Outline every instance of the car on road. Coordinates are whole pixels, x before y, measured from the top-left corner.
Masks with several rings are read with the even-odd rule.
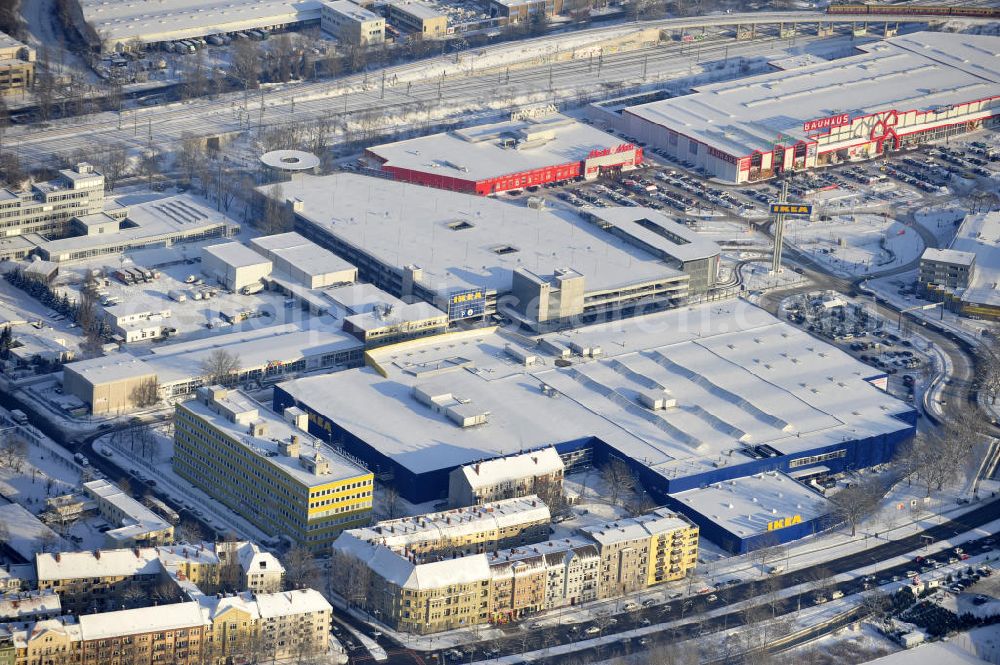
[[[598,626],[592,625],[585,629],[584,633],[588,635],[594,635],[598,634],[602,631]]]
[[[718,600],[718,596],[716,594],[712,594],[707,597],[707,602],[715,602]]]

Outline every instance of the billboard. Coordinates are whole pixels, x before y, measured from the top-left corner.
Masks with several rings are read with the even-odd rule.
[[[484,289],[470,289],[472,290],[463,291],[450,294],[448,301],[448,315],[450,320],[459,320],[483,315],[485,311],[486,298]]]
[[[813,208],[812,204],[788,203],[771,203],[769,207],[772,215],[812,216]]]
[[[846,113],[836,115],[807,121],[803,125],[803,131],[807,133],[824,129],[834,128],[849,124],[851,120],[850,114]]]

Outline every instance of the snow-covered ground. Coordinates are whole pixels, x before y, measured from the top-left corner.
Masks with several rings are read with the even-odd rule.
[[[786,241],[830,268],[834,272],[842,276],[863,275],[884,271],[914,261],[922,252],[925,246],[919,235],[912,229],[890,218],[872,214],[834,215],[830,221],[812,221],[808,219],[790,218],[786,223]]]

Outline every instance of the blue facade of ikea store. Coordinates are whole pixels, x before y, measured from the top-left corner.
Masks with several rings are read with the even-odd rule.
[[[673,506],[699,524],[706,537],[733,552],[742,552],[755,546],[757,536],[740,539],[696,513],[692,514],[690,507],[678,505],[670,499],[670,495],[724,481],[770,471],[788,472],[821,465],[829,468],[831,473],[866,468],[887,462],[892,458],[900,444],[912,438],[916,428],[917,412],[908,408],[895,416],[900,422],[899,429],[871,437],[849,440],[793,454],[781,454],[761,459],[732,455],[724,467],[706,467],[705,471],[680,477],[667,478],[639,461],[628,457],[601,441],[598,436],[552,443],[561,455],[591,446],[595,463],[601,463],[612,457],[620,458],[628,464],[646,489],[660,501]],[[336,423],[334,415],[320,411],[319,406],[296,400],[278,384],[274,390],[273,407],[279,413],[288,406],[300,407],[309,415],[309,432],[320,439],[337,444],[362,461],[376,474],[391,473],[394,486],[407,501],[417,503],[446,498],[449,484],[449,474],[456,466],[446,466],[417,474]],[[812,520],[771,532],[766,544],[774,544],[775,535],[780,542],[789,542],[810,534],[823,526],[818,520]],[[816,461],[803,461],[814,456]]]

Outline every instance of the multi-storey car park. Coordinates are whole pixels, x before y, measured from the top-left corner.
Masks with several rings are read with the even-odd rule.
[[[280,417],[261,408],[244,393],[216,386],[199,388],[197,399],[178,405],[173,466],[177,473],[272,536],[286,536],[299,545],[318,551],[330,545],[342,529],[365,525],[370,517],[373,498],[373,474],[360,464],[306,433],[307,414],[296,408],[283,410]]]
[[[320,437],[341,444],[378,473],[391,474],[400,493],[415,503],[445,497],[452,469],[480,460],[553,446],[570,461],[589,452],[599,461],[615,456],[626,461],[652,493],[705,529],[707,535],[732,551],[744,551],[770,539],[789,540],[820,529],[828,509],[822,496],[797,480],[885,463],[915,430],[916,411],[875,386],[884,375],[741,300],[688,308],[530,338],[497,329],[470,330],[368,351],[369,367],[285,382],[274,388],[275,410],[297,405],[310,414],[310,429]],[[722,504],[708,495],[733,488],[749,495],[738,513]],[[714,529],[727,514],[738,523]],[[746,479],[759,474],[774,474],[755,483]],[[773,494],[775,482],[791,489]]]
[[[723,180],[737,183],[759,180],[783,173],[853,160],[868,159],[899,149],[997,125],[1000,105],[1000,65],[994,56],[1000,49],[1000,38],[980,35],[922,32],[858,46],[861,54],[737,80],[699,86],[690,94],[626,108],[605,117],[625,132],[681,160],[690,162]]]
[[[517,319],[529,328],[562,327],[573,321],[601,319],[678,306],[694,296],[703,297],[715,284],[720,247],[654,210],[634,207],[626,211],[605,210],[584,218],[570,211],[528,209],[493,199],[348,173],[325,176],[302,176],[282,187],[294,211],[297,231],[357,266],[360,277],[399,298],[422,300],[447,313],[451,321],[481,320],[498,313]],[[267,196],[270,188],[262,187],[260,193]]]
[[[364,159],[397,180],[456,191],[486,195],[579,178],[594,179],[601,175],[630,170],[642,164],[642,148],[622,141],[612,135],[541,107],[533,116],[529,110],[515,115],[507,121],[458,129],[448,132],[366,148]]]

